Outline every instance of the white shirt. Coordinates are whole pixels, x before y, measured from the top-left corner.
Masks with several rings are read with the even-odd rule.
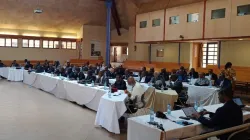
[[[132,88],[131,96],[130,99],[133,100],[137,95],[137,100],[136,104],[140,107],[144,106],[143,105],[142,101],[141,100],[142,95],[144,94],[144,90],[142,86],[141,87],[140,83],[136,82],[135,86]]]
[[[144,78],[143,76],[140,82],[143,83],[145,82],[145,77],[146,79],[145,75]]]

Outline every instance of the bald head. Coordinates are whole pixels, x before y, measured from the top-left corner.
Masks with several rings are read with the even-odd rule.
[[[135,77],[130,76],[127,81],[128,83],[128,85],[133,86],[134,86],[136,82],[134,78]]]

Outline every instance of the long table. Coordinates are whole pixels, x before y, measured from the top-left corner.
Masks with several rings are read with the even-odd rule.
[[[192,137],[212,130],[210,129],[209,129],[201,124],[197,121],[193,120],[188,121],[193,123],[194,124],[187,126],[183,126],[172,121],[163,119],[155,118],[155,121],[162,124],[165,130],[166,131],[162,133],[162,131],[153,126],[148,124],[149,120],[149,115],[144,115],[146,116],[141,116],[128,119],[128,131],[127,140],[166,140],[181,139],[189,137]],[[169,117],[173,120],[178,121],[180,116],[185,116],[184,112],[181,110],[177,110],[179,111],[172,111],[171,116],[167,116]],[[212,105],[204,107],[207,110],[211,112],[215,112],[218,108],[222,106],[224,104],[218,104],[216,105]],[[244,119],[245,120],[250,118],[250,112],[243,111],[243,115]],[[164,139],[165,135],[167,137]]]
[[[23,81],[23,74],[24,70],[23,69],[19,69],[8,67],[4,67],[0,68],[0,76],[1,76],[5,78],[9,81],[13,81],[18,82]]]
[[[78,84],[77,81],[63,80],[62,81],[59,77],[55,77],[50,74],[46,73],[45,74],[41,73],[35,73],[33,72],[29,73],[28,71],[24,71],[24,78],[23,82],[26,84],[50,93],[61,99],[64,99],[70,101],[75,102],[80,105],[84,105],[89,108],[96,111],[98,110],[98,106],[101,98],[104,94],[106,94],[107,90],[104,90],[103,87],[97,86],[93,87],[89,84],[86,86],[82,84]]]

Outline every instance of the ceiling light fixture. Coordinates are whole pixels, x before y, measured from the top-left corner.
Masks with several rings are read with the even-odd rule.
[[[40,4],[40,0],[37,0],[37,7],[34,11],[35,14],[40,14],[44,11],[43,10],[39,8]]]
[[[244,40],[242,39],[237,39],[240,40]]]

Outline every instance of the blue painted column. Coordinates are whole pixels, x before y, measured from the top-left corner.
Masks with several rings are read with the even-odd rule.
[[[105,3],[106,3],[107,11],[107,15],[106,30],[106,65],[108,66],[110,63],[110,47],[111,31],[111,12],[112,4],[112,0],[106,0]]]

